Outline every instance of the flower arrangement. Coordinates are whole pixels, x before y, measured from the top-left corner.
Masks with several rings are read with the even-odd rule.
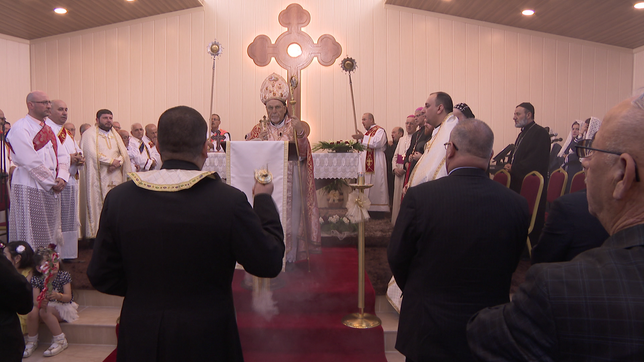
[[[346,233],[349,234],[353,233],[357,233],[358,229],[358,224],[353,223],[346,217],[341,217],[337,215],[329,216],[326,220],[322,217],[320,217],[319,221],[321,225],[321,232],[324,234],[335,234],[337,233],[342,234]]]
[[[360,151],[364,151],[364,146],[360,143],[354,140],[346,141],[341,140],[339,141],[332,142],[322,141],[314,145],[312,149],[313,153],[319,150],[327,150],[331,152],[339,152]]]

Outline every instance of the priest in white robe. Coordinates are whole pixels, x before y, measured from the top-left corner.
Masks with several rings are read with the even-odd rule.
[[[46,93],[39,91],[33,91],[27,97],[28,114],[14,124],[11,131],[7,136],[7,141],[12,149],[11,157],[16,166],[12,179],[11,192],[10,198],[12,202],[9,217],[9,241],[19,240],[28,242],[34,249],[51,244],[62,244],[62,236],[60,232],[60,199],[57,195],[64,189],[66,182],[63,177],[68,177],[68,170],[69,164],[59,162],[58,157],[59,142],[51,128],[44,122],[51,113],[51,103]]]
[[[391,221],[394,226],[399,212],[402,199],[402,192],[404,184],[405,174],[404,163],[407,150],[411,144],[411,139],[413,134],[416,130],[417,126],[415,119],[416,115],[409,115],[406,120],[405,125],[406,134],[400,138],[393,156],[391,167],[394,174],[394,180],[392,208],[392,217]]]
[[[88,238],[95,238],[98,226],[104,198],[111,189],[127,180],[127,173],[132,171],[131,165],[126,146],[124,145],[121,137],[112,126],[113,113],[106,109],[102,109],[97,112],[96,124],[85,131],[81,140],[81,148],[85,156],[86,164],[81,176],[81,191],[85,191],[85,212],[85,220],[82,220],[83,228],[83,235]]]
[[[450,96],[444,92],[436,92],[429,95],[424,107],[426,122],[434,128],[431,139],[425,145],[425,151],[413,170],[408,183],[403,191],[403,196],[407,187],[412,187],[422,183],[437,179],[448,175],[446,165],[445,167],[446,153],[445,145],[449,140],[451,131],[458,122],[458,118],[453,113],[453,102]],[[387,298],[395,309],[400,312],[402,300],[402,293],[393,276],[388,285]],[[458,144],[453,146],[457,148]]]
[[[84,159],[70,132],[63,126],[67,120],[68,112],[67,104],[60,100],[54,100],[52,103],[52,110],[50,116],[45,123],[50,126],[60,142],[59,155],[63,154],[70,164],[69,169],[69,177],[66,186],[60,194],[61,201],[61,230],[64,243],[58,249],[61,259],[74,259],[78,257],[79,221],[78,204],[79,190],[78,186],[79,170],[84,164]]]
[[[431,93],[425,105],[426,117],[426,122],[434,127],[432,138],[425,144],[425,152],[418,162],[410,177],[409,186],[411,187],[446,176],[447,172],[445,165],[445,159],[446,153],[444,144],[448,142],[451,131],[458,122],[458,118],[453,113],[453,105],[451,97],[447,93],[441,92]]]
[[[374,212],[386,212],[390,211],[389,206],[387,179],[387,166],[384,152],[387,145],[387,140],[386,131],[381,127],[375,124],[374,116],[370,113],[365,113],[362,117],[362,123],[367,131],[363,134],[359,132],[351,137],[361,142],[365,149],[360,155],[359,172],[365,172],[365,184],[372,184],[374,186],[364,191],[366,197],[370,199],[371,205],[368,210]]]

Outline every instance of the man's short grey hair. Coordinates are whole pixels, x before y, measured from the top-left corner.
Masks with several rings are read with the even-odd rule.
[[[470,118],[458,122],[451,132],[451,140],[458,149],[458,150],[483,159],[489,159],[491,155],[494,142],[494,134],[490,127],[484,122],[478,119]]]

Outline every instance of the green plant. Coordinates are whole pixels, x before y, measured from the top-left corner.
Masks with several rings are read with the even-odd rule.
[[[312,149],[313,153],[319,150],[328,150],[334,152],[364,151],[364,146],[360,143],[354,140],[348,141],[339,140],[341,141],[329,142],[325,141],[321,141],[314,145]]]

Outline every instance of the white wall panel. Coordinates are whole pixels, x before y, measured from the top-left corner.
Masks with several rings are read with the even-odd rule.
[[[30,90],[30,77],[31,72],[30,65],[30,47],[27,41],[20,39],[2,35],[0,38],[0,78],[2,86],[0,89],[0,108],[4,113],[8,121],[12,123],[21,118],[27,113],[25,99]]]
[[[352,74],[358,118],[365,112],[373,112],[378,123],[389,131],[395,126],[402,126],[406,116],[423,104],[430,92],[442,90],[452,94],[455,103],[467,102],[478,117],[489,123],[495,132],[497,150],[514,141],[518,131],[513,127],[512,114],[516,104],[530,100],[536,107],[537,122],[549,126],[565,137],[572,120],[603,115],[612,105],[631,94],[633,88],[644,84],[644,50],[629,50],[410,9],[384,5],[382,0],[307,0],[298,2],[311,13],[311,22],[304,30],[316,41],[323,34],[332,34],[344,49],[340,57],[351,56],[357,60],[358,70]],[[274,42],[285,29],[278,23],[277,16],[291,1],[245,0],[241,1],[205,0],[204,7],[38,40],[31,41],[31,69],[25,64],[27,75],[19,76],[22,82],[49,92],[51,97],[67,100],[74,123],[93,122],[96,110],[105,107],[113,110],[116,118],[128,129],[132,122],[155,123],[162,110],[180,104],[196,107],[207,118],[209,113],[212,58],[206,52],[206,45],[216,38],[223,46],[223,54],[217,58],[213,110],[222,117],[222,127],[231,132],[234,140],[240,140],[265,113],[257,95],[261,81],[272,72],[286,73],[273,61],[265,68],[257,67],[247,55],[247,47],[258,34],[265,34]],[[354,128],[348,78],[336,64],[327,68],[315,61],[302,74],[302,115],[312,126],[312,141],[348,139]],[[0,65],[14,61],[0,55]],[[9,46],[7,41],[0,39],[0,50]]]

